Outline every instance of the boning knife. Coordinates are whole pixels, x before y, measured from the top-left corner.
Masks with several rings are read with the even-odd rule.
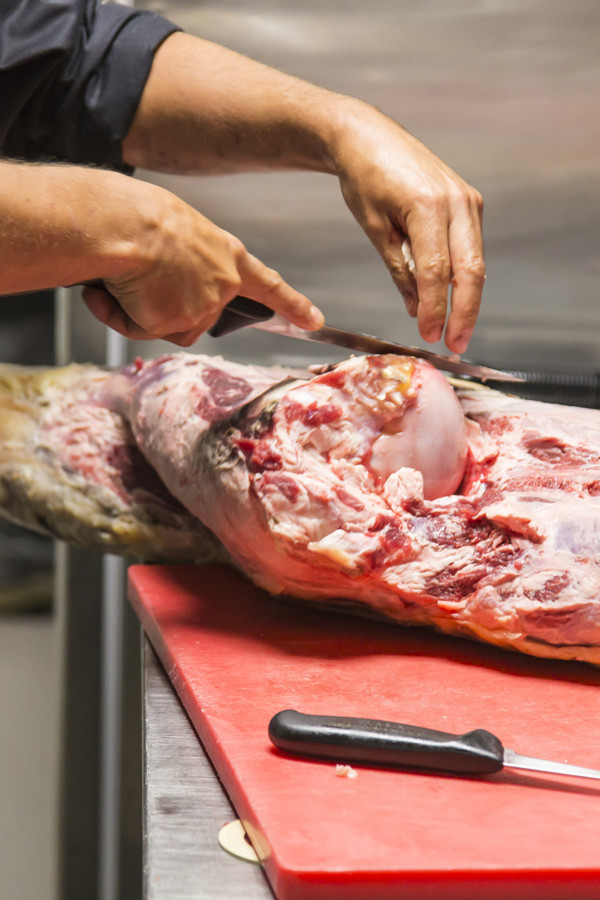
[[[295,754],[335,759],[345,763],[351,761],[377,766],[436,770],[440,772],[479,775],[495,773],[506,767],[584,778],[600,779],[600,770],[554,761],[525,756],[504,747],[501,741],[489,731],[478,729],[458,735],[416,726],[382,720],[305,714],[289,709],[277,713],[270,721],[268,731],[271,740],[278,748]]]
[[[382,340],[373,336],[361,333],[347,331],[334,327],[326,326],[314,331],[303,330],[266,306],[249,298],[237,296],[224,308],[218,320],[209,330],[209,334],[214,337],[220,337],[245,327],[251,327],[275,334],[293,338],[342,347],[350,350],[374,354],[390,353],[422,358],[441,370],[483,381],[489,380],[509,382],[522,382],[523,379],[510,373],[452,358],[423,349]]]

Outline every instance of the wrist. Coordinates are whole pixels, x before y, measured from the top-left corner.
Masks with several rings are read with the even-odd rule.
[[[175,199],[169,192],[157,186],[109,171],[102,171],[94,182],[88,198],[85,211],[87,222],[84,253],[87,263],[96,273],[94,277],[109,281],[117,281],[133,277],[150,264],[150,260],[156,259],[159,251],[156,246],[164,232],[168,232],[171,208]]]
[[[357,98],[340,95],[334,111],[330,118],[330,150],[336,174],[340,177],[351,168],[353,160],[365,155],[370,158],[376,157],[384,128],[393,124],[385,115],[368,103]],[[369,132],[373,132],[370,138]]]

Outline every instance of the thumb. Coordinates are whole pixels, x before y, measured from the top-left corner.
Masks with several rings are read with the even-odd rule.
[[[288,284],[277,271],[269,268],[251,254],[247,254],[244,258],[243,263],[239,265],[239,274],[241,278],[241,284],[238,292],[255,300],[262,303],[288,319],[299,327],[308,330],[316,330],[324,325],[324,317],[321,311],[305,296],[297,291]]]

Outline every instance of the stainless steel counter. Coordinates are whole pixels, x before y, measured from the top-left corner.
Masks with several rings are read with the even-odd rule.
[[[263,900],[274,896],[259,865],[235,858],[220,847],[217,835],[224,824],[236,818],[236,814],[177,696],[149,642],[144,639],[143,654],[144,787],[144,900]]]

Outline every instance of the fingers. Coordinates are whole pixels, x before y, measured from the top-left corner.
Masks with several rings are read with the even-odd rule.
[[[381,255],[405,301],[409,314],[417,317],[420,335],[429,342],[439,341],[446,326],[446,343],[453,352],[464,352],[473,329],[481,301],[484,277],[481,225],[483,202],[481,196],[426,147],[402,128],[373,110],[361,107],[361,118],[350,119],[349,140],[336,148],[342,193],[349,207]],[[403,242],[408,237],[414,265],[403,249]],[[449,287],[452,287],[450,314],[446,323]]]
[[[482,235],[480,228],[474,226],[474,221],[481,222],[483,204],[480,197],[474,198],[475,208],[467,215],[460,213],[455,216],[450,225],[448,238],[453,270],[451,311],[446,328],[446,344],[453,352],[460,353],[465,352],[475,326],[480,307],[485,279],[485,268]]]
[[[195,343],[208,326],[204,322],[184,331],[168,333],[147,331],[127,315],[111,294],[98,288],[84,287],[82,293],[82,297],[90,312],[103,324],[130,340],[155,340],[159,338],[183,347],[187,347]],[[168,328],[168,319],[164,326]]]
[[[157,335],[150,335],[127,315],[112,296],[108,292],[96,287],[84,287],[82,291],[82,297],[90,312],[103,324],[127,338],[134,340],[141,340],[148,339]]]
[[[382,228],[379,233],[374,229],[370,235],[371,239],[381,254],[396,286],[402,295],[409,315],[414,319],[418,314],[418,288],[414,277],[415,265],[409,241],[396,227],[392,226],[386,233]]]
[[[81,294],[88,308],[100,322],[127,338],[133,340],[163,339],[181,346],[191,346],[215,321],[226,304],[237,292],[263,303],[304,329],[315,330],[324,324],[323,314],[304,296],[287,284],[278,273],[267,267],[239,244],[234,256],[239,275],[220,285],[220,296],[214,285],[210,289],[205,285],[198,285],[197,291],[193,293],[194,304],[184,303],[182,295],[169,293],[169,304],[162,303],[165,293],[158,291],[162,302],[155,303],[155,291],[149,283],[133,296],[127,292],[121,297],[116,286],[110,286],[115,295],[98,287],[86,286]],[[171,330],[177,322],[188,327]]]
[[[420,334],[426,341],[435,342],[441,339],[446,319],[448,290],[451,277],[451,262],[448,242],[446,217],[437,210],[420,206],[406,220],[407,231],[409,235],[414,263],[414,271],[418,300],[417,320]]]
[[[409,314],[417,317],[420,335],[428,342],[440,341],[446,327],[445,340],[449,350],[462,354],[466,349],[475,326],[480,307],[485,276],[485,270],[481,226],[483,202],[478,192],[464,185],[464,189],[450,191],[445,195],[440,192],[416,203],[404,219],[409,242],[400,243],[401,235],[391,238],[384,254],[384,258],[400,291],[403,295]],[[451,285],[451,310],[447,322],[448,290]]]

